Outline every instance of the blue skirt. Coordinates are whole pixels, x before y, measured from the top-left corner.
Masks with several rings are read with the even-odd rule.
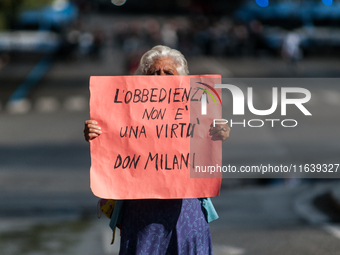
[[[121,236],[120,255],[178,255],[212,255],[212,244],[209,226],[201,209],[201,202],[197,199],[173,199],[169,200],[154,199],[150,200],[125,200],[123,204],[123,214]]]

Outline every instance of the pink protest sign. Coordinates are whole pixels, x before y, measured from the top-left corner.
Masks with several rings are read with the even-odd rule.
[[[222,165],[221,141],[214,140],[208,133],[213,119],[221,118],[221,102],[216,98],[220,98],[221,90],[210,92],[215,83],[220,83],[221,79],[220,75],[202,75],[200,76],[130,76],[90,77],[90,111],[91,119],[96,120],[102,129],[102,133],[98,138],[91,140],[91,189],[96,196],[103,198],[123,199],[174,198],[194,198],[218,196],[221,182],[221,173],[195,172],[195,165],[208,166]],[[202,94],[210,94],[207,103],[207,109],[206,114],[202,116],[201,105]]]

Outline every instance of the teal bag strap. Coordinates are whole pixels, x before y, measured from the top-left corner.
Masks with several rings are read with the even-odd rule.
[[[206,219],[206,220],[208,223],[219,218],[219,217],[216,210],[213,205],[213,204],[210,198],[197,198],[199,199],[201,203],[201,207]]]
[[[121,213],[123,202],[123,200],[116,200],[116,202],[112,214],[109,226],[114,231],[117,224],[121,223],[122,213]]]

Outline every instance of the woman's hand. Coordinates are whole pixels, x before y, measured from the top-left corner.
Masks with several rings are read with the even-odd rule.
[[[84,132],[85,140],[89,142],[91,140],[97,137],[102,133],[101,128],[101,127],[97,125],[98,123],[94,120],[87,120],[85,121],[85,125]]]
[[[212,140],[220,140],[224,141],[229,137],[230,131],[230,126],[229,128],[228,124],[216,124],[214,128],[212,124],[211,123],[210,131],[209,129],[209,133],[212,137]]]

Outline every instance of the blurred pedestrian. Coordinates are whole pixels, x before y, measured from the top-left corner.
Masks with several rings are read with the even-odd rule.
[[[281,54],[284,60],[288,63],[289,67],[293,69],[293,72],[295,72],[296,66],[297,61],[301,60],[303,55],[301,50],[300,47],[300,42],[301,40],[299,34],[293,32],[289,32],[285,37],[282,46]]]

